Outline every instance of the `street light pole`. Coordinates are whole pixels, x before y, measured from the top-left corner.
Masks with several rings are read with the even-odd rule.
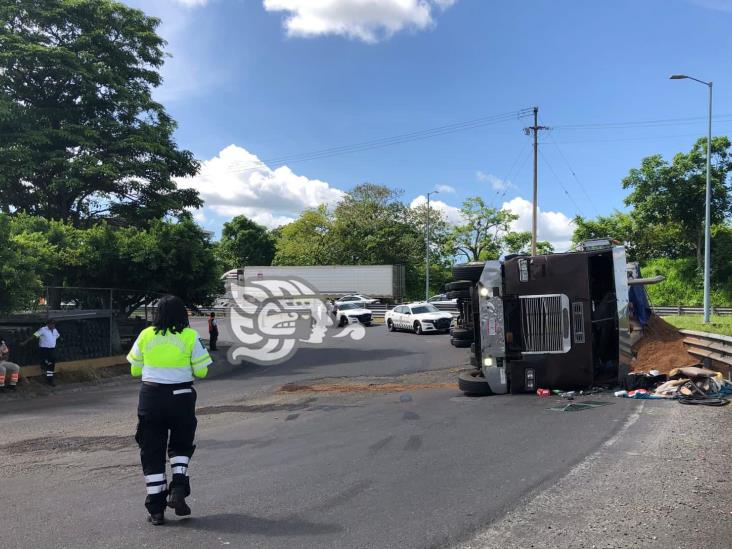
[[[430,196],[433,194],[439,194],[439,191],[432,191],[427,193],[426,192],[427,200],[426,223],[426,266],[425,277],[425,301],[428,301],[429,297],[429,285],[430,263],[429,254],[430,256]]]
[[[674,80],[687,79],[692,80],[707,86],[709,91],[708,110],[708,126],[706,164],[706,183],[705,206],[705,229],[704,272],[703,276],[704,280],[704,295],[703,299],[704,313],[704,323],[710,323],[710,312],[711,306],[710,301],[711,269],[711,159],[712,125],[713,82],[709,81],[705,81],[686,75],[681,74],[671,75],[670,79]]]

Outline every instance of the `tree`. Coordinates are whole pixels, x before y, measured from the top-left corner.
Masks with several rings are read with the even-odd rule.
[[[481,261],[499,258],[503,249],[505,235],[509,232],[511,223],[519,217],[507,210],[500,210],[487,206],[481,197],[472,197],[465,200],[461,208],[461,213],[464,220],[463,224],[453,228],[450,238],[450,245],[453,255],[459,255],[468,261]]]
[[[256,223],[245,216],[240,215],[223,224],[222,236],[218,246],[219,258],[226,269],[238,268],[249,265],[270,265],[275,255],[275,240],[265,227]]]
[[[35,261],[23,275],[25,280],[33,280],[31,273],[40,278],[44,285],[114,288],[134,290],[128,293],[120,292],[115,295],[115,306],[127,315],[146,301],[162,293],[170,293],[180,296],[189,306],[206,305],[223,292],[221,276],[209,238],[189,215],[184,215],[176,222],[153,220],[148,228],[130,227],[114,227],[103,221],[89,228],[77,228],[68,223],[20,214],[10,219],[10,240]],[[36,284],[32,292],[36,299],[42,294]]]
[[[0,313],[29,308],[42,293],[42,285],[36,269],[39,257],[33,253],[34,249],[30,246],[26,246],[22,240],[15,239],[11,227],[11,218],[4,214],[0,214]]]
[[[521,232],[510,232],[505,235],[503,244],[505,253],[510,254],[526,254],[530,253],[532,236],[530,232],[525,231]],[[541,255],[553,253],[554,249],[553,245],[548,241],[537,241],[537,254]]]
[[[682,234],[684,230],[678,223],[646,224],[639,223],[638,217],[634,212],[624,213],[616,211],[607,216],[599,216],[593,220],[578,216],[574,218],[575,229],[573,236],[573,242],[577,244],[585,240],[600,238],[610,238],[623,243],[626,247],[628,258],[632,261],[642,261],[654,258],[665,258],[674,259],[688,257],[694,254],[694,249],[686,237]]]
[[[112,0],[7,0],[0,4],[0,177],[0,211],[23,212],[74,223],[77,227],[105,216],[117,217],[129,224],[145,223],[168,214],[178,215],[186,209],[202,205],[196,190],[177,188],[174,178],[195,175],[199,167],[191,152],[178,149],[172,135],[177,125],[160,104],[152,100],[152,90],[162,82],[158,71],[164,62],[163,39],[155,33],[160,21]]]
[[[277,265],[325,265],[334,263],[337,253],[332,231],[333,218],[324,204],[316,208],[303,211],[298,219],[280,228],[278,237],[276,241],[276,251],[273,263]]]
[[[680,228],[678,235],[682,243],[691,247],[696,254],[697,266],[701,267],[703,258],[706,174],[706,138],[697,141],[690,152],[676,154],[669,165],[659,154],[642,159],[640,168],[633,168],[623,182],[623,188],[632,190],[625,200],[626,205],[634,207],[633,217],[641,227],[674,225]],[[712,197],[711,202],[712,224],[721,224],[732,212],[728,174],[732,168],[731,143],[727,137],[712,138]]]

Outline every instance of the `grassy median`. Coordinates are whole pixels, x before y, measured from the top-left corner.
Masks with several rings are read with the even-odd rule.
[[[680,329],[685,329],[706,332],[710,332],[725,335],[732,336],[732,315],[713,315],[710,320],[710,324],[703,324],[703,315],[672,315],[663,317],[665,321]]]

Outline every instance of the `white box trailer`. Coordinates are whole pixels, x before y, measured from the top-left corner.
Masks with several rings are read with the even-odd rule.
[[[363,294],[371,297],[396,301],[402,301],[405,296],[405,272],[404,265],[328,265],[324,266],[250,266],[230,271],[224,276],[229,279],[237,279],[241,281],[250,279],[287,278],[291,277],[301,279],[316,289],[321,295],[334,297],[350,294]]]

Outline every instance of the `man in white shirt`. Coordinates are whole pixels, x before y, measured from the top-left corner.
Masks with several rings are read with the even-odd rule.
[[[56,360],[55,353],[56,343],[60,336],[59,332],[55,329],[55,320],[49,319],[46,325],[42,327],[32,335],[38,339],[39,345],[40,366],[44,370],[47,383],[52,386],[55,385],[54,374]],[[31,338],[23,342],[24,346]]]

